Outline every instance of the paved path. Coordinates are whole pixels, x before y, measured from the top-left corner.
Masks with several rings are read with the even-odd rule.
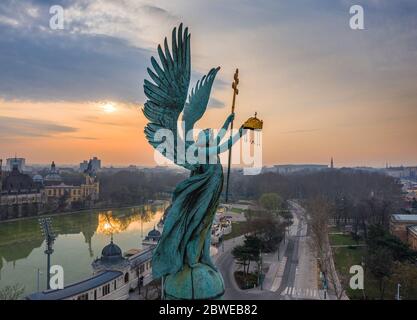
[[[319,299],[324,294],[317,289],[317,270],[314,256],[308,243],[307,226],[304,209],[295,203],[290,202],[291,210],[293,217],[293,225],[289,227],[285,241],[281,243],[279,253],[279,261],[278,258],[278,252],[267,254],[263,254],[263,261],[269,268],[266,274],[263,286],[263,290],[256,288],[248,290],[241,290],[237,285],[234,279],[234,272],[237,267],[231,254],[232,247],[243,243],[243,236],[232,240],[225,241],[224,246],[224,251],[220,245],[218,254],[213,259],[218,267],[224,278],[226,291],[223,299],[238,299],[247,300],[266,299],[270,300],[287,299]]]
[[[318,291],[317,271],[317,267],[314,254],[309,244],[309,240],[308,229],[306,221],[305,210],[295,202],[289,201],[290,208],[294,218],[294,222],[289,231],[289,240],[286,254],[288,261],[284,273],[280,288],[280,294],[286,299],[319,299],[324,294]]]

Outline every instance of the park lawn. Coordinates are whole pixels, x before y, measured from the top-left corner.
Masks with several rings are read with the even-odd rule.
[[[340,234],[329,234],[329,240],[331,245],[353,245],[362,244],[364,243],[363,240],[359,240],[357,243],[355,240],[354,241],[350,235]]]
[[[366,252],[366,247],[338,247],[336,248],[332,248],[333,252],[334,262],[340,279],[349,298],[354,300],[363,299],[363,290],[352,290],[349,285],[350,278],[354,275],[349,273],[350,267],[354,265],[361,265]],[[367,299],[380,299],[379,284],[377,280],[370,273],[365,270],[364,281],[364,286]],[[392,299],[395,294],[395,287],[387,285],[385,299]]]
[[[247,222],[245,221],[239,222],[235,221],[237,222],[232,222],[232,232],[229,234],[224,236],[223,239],[226,240],[234,238],[242,235],[246,233],[247,228],[246,227]]]
[[[349,284],[350,277],[352,276],[349,272],[351,266],[356,265],[361,265],[362,261],[362,258],[365,254],[365,247],[339,247],[337,248],[332,248],[334,261],[339,277],[342,282],[347,295],[351,299],[363,299],[363,294],[362,290],[354,290],[350,289]]]
[[[232,207],[230,210],[235,213],[242,213],[246,211],[246,210],[238,208],[236,208]]]
[[[335,226],[330,226],[328,227],[328,231],[329,233],[336,232],[341,232],[341,229],[339,227]]]

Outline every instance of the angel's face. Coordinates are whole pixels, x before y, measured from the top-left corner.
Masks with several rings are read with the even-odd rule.
[[[213,142],[214,141],[212,129],[205,129],[199,133],[197,138],[196,145],[199,147],[206,147],[208,143],[210,146]]]

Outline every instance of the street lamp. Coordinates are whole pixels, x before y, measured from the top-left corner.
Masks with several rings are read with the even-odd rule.
[[[262,256],[261,249],[259,249],[259,254],[258,273],[258,285],[260,285],[260,289],[263,290],[263,283],[262,266]]]
[[[399,282],[397,285],[397,289],[396,300],[401,300],[400,291],[401,284]]]
[[[52,226],[52,222],[51,218],[47,217],[48,218],[41,218],[40,217],[39,222],[43,236],[45,237],[46,245],[46,249],[44,252],[47,256],[47,288],[49,291],[50,287],[50,257],[51,255],[54,251],[52,247],[56,237],[53,232]]]
[[[365,260],[363,256],[362,255],[362,260],[361,264],[364,271],[365,274]],[[365,287],[364,285],[364,288],[362,290],[363,295],[363,299],[366,300]]]
[[[144,277],[142,276],[139,277],[138,286],[138,295],[142,294],[141,293],[141,288],[143,285],[143,283]]]

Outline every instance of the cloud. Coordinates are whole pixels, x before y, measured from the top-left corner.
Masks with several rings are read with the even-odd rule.
[[[0,54],[0,98],[7,100],[23,100],[47,102],[65,101],[70,102],[79,102],[105,100],[116,101],[134,105],[144,102],[145,98],[142,87],[144,78],[148,78],[146,69],[150,64],[150,56],[155,54],[156,44],[152,43],[151,35],[157,28],[149,28],[147,20],[155,23],[161,19],[161,25],[165,24],[171,26],[176,25],[175,16],[168,11],[158,6],[146,4],[142,1],[124,1],[124,6],[108,0],[88,1],[30,1],[25,6],[21,3],[7,0],[0,4],[0,46],[2,50]],[[49,7],[56,4],[61,5],[65,8],[65,30],[49,30]],[[225,84],[221,79],[216,79],[214,89],[223,89]],[[213,100],[215,108],[223,106],[217,100]],[[194,68],[192,73],[200,77],[201,73]],[[164,38],[158,36],[158,43]]]
[[[175,20],[179,18],[166,10],[160,7],[152,5],[150,5],[146,4],[148,5],[144,5],[141,7],[145,10],[144,11],[152,15],[161,17],[162,18]]]
[[[131,102],[140,101],[144,97],[141,86],[141,80],[144,76],[145,64],[149,59],[150,54],[148,51],[132,47],[122,40],[105,36],[77,35],[66,33],[52,32],[46,35],[35,31],[29,34],[23,30],[11,28],[0,28],[0,46],[2,50],[0,57],[0,64],[2,68],[0,75],[0,96],[7,100],[12,99],[42,101],[80,101],[113,100]]]
[[[104,121],[99,118],[100,117],[91,116],[87,116],[80,119],[80,120],[84,122],[95,124],[110,126],[124,127],[131,126],[136,126],[135,124],[131,124],[124,122],[120,122]]]
[[[307,133],[316,132],[320,130],[318,129],[301,129],[297,130],[293,130],[280,132],[283,134],[290,134]]]
[[[0,135],[2,138],[31,137],[48,137],[63,133],[75,133],[78,129],[73,127],[56,124],[52,122],[42,120],[32,119],[18,118],[12,117],[0,116]]]
[[[99,140],[100,139],[95,137],[79,136],[66,136],[66,138],[68,138],[80,140],[91,140],[91,141],[95,140]]]

